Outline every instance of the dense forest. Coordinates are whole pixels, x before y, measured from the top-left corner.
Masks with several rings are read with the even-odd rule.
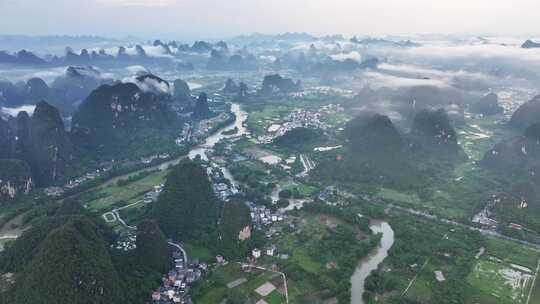
[[[1,296],[10,303],[112,303],[126,300],[130,303],[145,303],[153,289],[158,286],[161,275],[170,268],[171,262],[168,247],[165,237],[156,224],[150,221],[143,221],[137,231],[137,249],[131,252],[120,251],[110,248],[117,238],[100,218],[83,209],[78,201],[66,200],[60,205],[49,205],[45,211],[45,216],[37,219],[30,229],[26,231],[0,254],[0,271],[15,273],[16,283]]]
[[[313,149],[313,145],[318,144],[316,143],[324,142],[325,136],[322,130],[302,127],[298,127],[286,132],[285,134],[274,139],[273,144],[281,148],[291,149],[295,151],[309,151]]]
[[[254,232],[252,232],[250,212],[248,207],[240,200],[234,199],[231,201],[226,203],[223,209],[221,220],[218,227],[218,231],[219,235],[217,243],[217,251],[223,256],[228,259],[241,259],[248,255],[252,245],[251,239]]]
[[[158,201],[152,206],[151,215],[157,222],[166,235],[175,239],[183,241],[199,241],[212,243],[211,240],[215,238],[216,228],[220,203],[214,195],[210,182],[206,173],[200,165],[190,161],[186,161],[173,168],[167,176],[165,186],[163,191],[160,195]]]

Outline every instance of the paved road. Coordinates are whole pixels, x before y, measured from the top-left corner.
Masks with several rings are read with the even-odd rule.
[[[495,231],[476,227],[455,221],[443,218],[424,212],[416,210],[410,208],[406,208],[389,203],[383,202],[385,204],[389,207],[411,214],[417,216],[422,217],[447,224],[468,229],[473,231],[477,231],[484,235],[496,237],[510,241],[516,242],[531,248],[535,250],[540,251],[540,244],[533,243],[519,239],[503,235]]]
[[[128,208],[135,205],[139,204],[144,201],[141,200],[131,204],[112,210],[114,211],[104,213],[102,216],[105,217],[107,213],[108,214],[112,213],[121,224],[125,227],[132,230],[136,230],[138,228],[135,226],[131,226],[126,223],[121,217],[119,213],[120,210]],[[187,265],[188,260],[188,256],[187,253],[184,248],[179,245],[179,244],[171,242],[168,242],[169,245],[174,247],[178,249],[182,252],[184,259],[184,265]]]
[[[121,217],[119,213],[121,210],[129,208],[129,207],[137,205],[143,202],[143,200],[141,200],[137,201],[137,202],[117,208],[113,209],[112,211],[103,213],[102,216],[106,222],[113,222],[117,220],[125,227],[129,229],[137,229],[135,228],[137,227],[128,225]],[[112,214],[114,218],[114,220],[109,220],[107,217]]]
[[[20,236],[16,235],[2,235],[1,237],[0,235],[0,240],[5,240],[16,239]]]
[[[304,168],[304,170],[298,175],[301,176],[306,176],[313,168],[314,170],[315,165],[311,159],[306,155],[302,154],[300,154],[300,160]]]
[[[178,249],[182,252],[184,259],[184,265],[187,266],[188,258],[187,251],[186,253],[185,249],[178,244],[172,242],[168,242],[169,245]]]

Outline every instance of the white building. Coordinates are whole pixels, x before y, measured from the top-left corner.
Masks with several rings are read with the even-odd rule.
[[[276,252],[276,247],[274,246],[270,246],[270,247],[266,249],[266,254],[269,256],[274,256]]]
[[[252,256],[256,259],[260,258],[261,256],[261,251],[258,249],[256,248],[252,250]]]

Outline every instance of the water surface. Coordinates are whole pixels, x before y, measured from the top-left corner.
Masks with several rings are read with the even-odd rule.
[[[362,298],[365,288],[365,283],[366,279],[373,270],[377,269],[379,265],[388,255],[388,251],[394,243],[394,232],[391,227],[387,222],[380,220],[371,220],[370,229],[375,233],[381,233],[382,237],[379,246],[372,251],[369,255],[362,259],[360,261],[351,279],[351,304],[365,304]]]

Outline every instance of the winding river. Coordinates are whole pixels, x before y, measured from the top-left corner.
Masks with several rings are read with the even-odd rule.
[[[221,139],[235,137],[244,135],[249,133],[244,124],[247,120],[248,114],[240,108],[239,104],[233,103],[231,105],[231,110],[236,116],[235,122],[225,127],[224,127],[214,134],[206,138],[204,142],[196,146],[190,150],[189,154],[189,158],[193,160],[196,156],[200,156],[204,160],[208,160],[206,153],[212,149]],[[237,133],[230,135],[226,135],[222,133],[235,129],[235,128],[239,129]]]
[[[188,156],[190,159],[194,159],[195,157],[200,156],[204,160],[208,161],[207,152],[211,151],[216,144],[221,140],[227,138],[237,137],[249,134],[248,130],[244,125],[247,120],[248,116],[247,112],[241,109],[240,105],[236,103],[231,103],[231,110],[236,116],[235,122],[221,129],[214,134],[206,138],[204,142],[196,146],[190,150]],[[223,167],[221,169],[225,178],[229,180],[234,187],[238,187],[238,183],[234,179],[232,175],[227,168]],[[230,131],[236,128],[238,130],[235,134],[225,135],[224,132]]]
[[[351,279],[352,288],[351,293],[351,304],[365,304],[362,298],[365,288],[365,282],[370,273],[377,268],[384,259],[388,256],[388,252],[394,242],[394,232],[387,222],[380,220],[372,220],[370,224],[370,229],[375,233],[381,233],[382,237],[379,246],[371,253],[360,261]],[[247,119],[248,115],[237,103],[231,103],[231,111],[236,115],[236,119],[234,123],[221,129],[217,132],[209,137],[202,143],[191,149],[188,155],[191,160],[199,156],[204,160],[208,160],[207,152],[210,152],[217,143],[222,139],[235,137],[250,134],[244,125]],[[238,185],[226,168],[222,168],[225,177],[231,181],[233,185]],[[224,132],[234,129],[238,127],[238,133],[231,135],[225,135]],[[278,199],[279,187],[275,188],[273,194],[273,199]]]
[[[379,246],[371,253],[360,261],[351,279],[351,304],[364,304],[364,301],[362,297],[365,289],[365,282],[370,273],[378,267],[381,262],[388,256],[388,252],[394,242],[394,232],[391,227],[387,222],[380,220],[371,220],[370,229],[375,233],[381,233],[382,237]]]

